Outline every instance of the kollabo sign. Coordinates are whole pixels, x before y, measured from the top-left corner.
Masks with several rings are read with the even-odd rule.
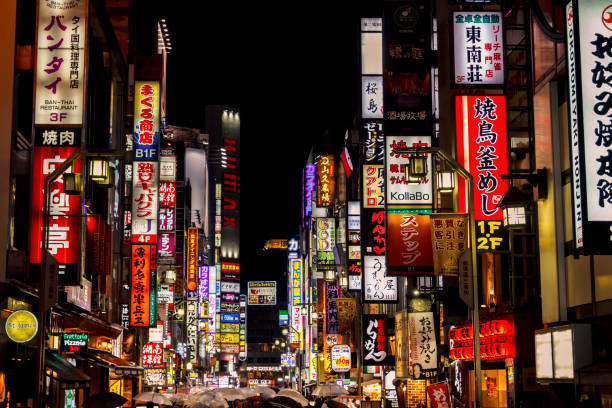
[[[570,148],[572,172],[573,213],[575,232],[575,248],[583,248],[586,253],[612,254],[612,121],[609,117],[612,113],[612,84],[609,66],[612,61],[612,9],[609,1],[593,0],[568,2],[566,9],[566,25],[569,92],[569,118]]]
[[[7,319],[5,326],[7,336],[13,341],[19,343],[24,343],[30,341],[36,334],[38,330],[38,322],[34,314],[28,311],[22,310],[13,312]]]
[[[61,351],[76,352],[83,351],[87,351],[88,341],[88,333],[65,333],[61,335],[60,349]]]
[[[409,157],[413,154],[403,153],[396,153],[393,149],[403,149],[417,147],[425,148],[431,146],[431,136],[386,136],[387,150],[386,171],[387,185],[387,204],[392,205],[396,204],[407,205],[432,205],[432,159],[430,154],[427,160],[427,175],[420,179],[419,183],[410,183],[406,177],[405,170],[409,163]]]

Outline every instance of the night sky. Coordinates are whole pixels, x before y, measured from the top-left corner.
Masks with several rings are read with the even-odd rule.
[[[173,48],[168,60],[167,99],[167,124],[204,129],[204,105],[209,104],[230,105],[241,110],[241,260],[243,273],[263,278],[275,278],[283,267],[274,256],[264,255],[261,249],[268,238],[283,238],[297,234],[301,211],[300,196],[301,171],[311,146],[327,130],[331,139],[342,140],[345,129],[350,126],[359,97],[359,61],[358,57],[359,29],[359,8],[365,8],[359,2],[326,0],[297,3],[255,2],[244,4],[229,2],[160,2],[160,16],[166,18]]]

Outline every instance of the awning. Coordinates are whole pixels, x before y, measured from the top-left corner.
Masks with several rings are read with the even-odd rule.
[[[50,377],[62,383],[61,388],[67,389],[78,388],[88,388],[91,378],[83,372],[72,365],[65,359],[58,354],[52,352],[45,353],[46,367],[50,369],[55,373]]]
[[[110,324],[88,313],[78,311],[71,307],[64,305],[56,305],[55,308],[58,312],[62,312],[60,316],[63,328],[78,328],[83,331],[87,332],[91,335],[108,337],[109,338],[116,339],[122,331],[122,326],[115,324]]]
[[[138,366],[134,363],[105,353],[94,350],[90,350],[87,352],[80,352],[79,354],[89,361],[102,366],[113,369],[116,375],[135,376],[143,375],[144,368]]]

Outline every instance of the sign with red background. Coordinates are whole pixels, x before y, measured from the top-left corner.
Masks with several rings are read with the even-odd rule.
[[[393,213],[389,212],[387,215],[388,241],[388,274],[392,275],[419,274],[429,273],[433,272],[433,262],[432,245],[430,227],[430,216],[426,215],[407,213]]]
[[[156,281],[155,268],[156,270],[156,245],[138,245],[134,244],[132,247],[132,266],[131,277],[130,300],[130,326],[135,327],[155,327]]]

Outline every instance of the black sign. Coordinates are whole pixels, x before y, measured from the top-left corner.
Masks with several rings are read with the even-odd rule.
[[[73,352],[82,352],[87,351],[88,343],[88,333],[65,333],[61,335],[60,344],[60,351]]]
[[[362,347],[363,365],[380,366],[389,366],[395,364],[395,359],[391,352],[389,342],[389,335],[393,334],[395,327],[394,320],[386,315],[380,314],[375,314],[367,315],[363,314],[363,333],[362,337],[363,341]]]
[[[82,130],[80,127],[76,128],[50,128],[44,127],[40,128],[38,126],[35,130],[35,135],[34,142],[35,146],[44,147],[74,147],[81,146],[81,134]]]
[[[385,255],[386,249],[385,209],[370,209],[364,208],[362,211],[362,223],[361,239],[362,255]]]

